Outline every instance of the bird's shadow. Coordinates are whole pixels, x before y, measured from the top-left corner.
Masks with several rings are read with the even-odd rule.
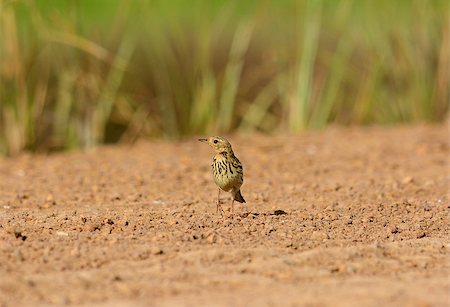
[[[255,218],[261,215],[262,216],[272,216],[285,215],[289,214],[285,211],[280,209],[276,210],[272,211],[274,212],[244,212],[238,215],[242,218],[252,217]]]

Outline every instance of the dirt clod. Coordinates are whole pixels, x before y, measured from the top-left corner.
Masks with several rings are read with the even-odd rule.
[[[426,233],[423,231],[418,231],[416,234],[416,238],[420,239],[426,237]]]
[[[288,213],[282,210],[275,210],[273,213],[273,215],[284,215]]]
[[[164,253],[162,249],[158,247],[154,246],[156,247],[152,247],[150,250],[150,253],[154,255],[162,255]]]

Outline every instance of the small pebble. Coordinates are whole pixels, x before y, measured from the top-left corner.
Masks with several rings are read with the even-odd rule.
[[[162,249],[156,246],[155,246],[150,249],[150,253],[154,255],[160,255],[164,253]]]

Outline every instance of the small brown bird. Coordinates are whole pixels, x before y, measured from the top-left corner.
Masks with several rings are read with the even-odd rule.
[[[217,207],[217,211],[222,214],[223,210],[220,203],[220,191],[222,190],[227,192],[231,192],[233,198],[231,206],[231,213],[233,213],[233,206],[235,200],[241,203],[246,203],[242,195],[241,196],[240,188],[243,183],[243,168],[241,163],[234,154],[230,143],[224,137],[213,136],[215,137],[203,138],[199,139],[199,141],[206,143],[212,147],[215,151],[211,168],[214,180],[218,187]]]

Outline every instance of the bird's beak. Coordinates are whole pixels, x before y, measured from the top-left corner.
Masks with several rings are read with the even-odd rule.
[[[198,140],[198,141],[203,142],[207,142],[207,139],[205,138],[201,138],[199,139]]]

